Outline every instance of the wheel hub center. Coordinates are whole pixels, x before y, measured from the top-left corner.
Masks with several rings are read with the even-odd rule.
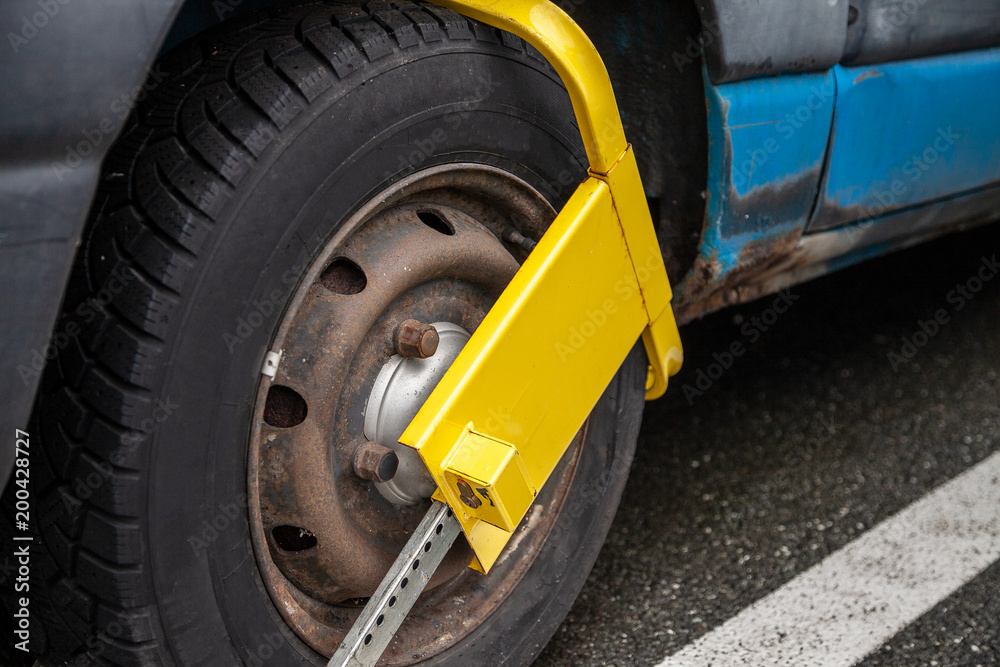
[[[469,339],[471,335],[460,326],[449,322],[437,322],[432,325],[437,330],[440,341],[434,355],[424,359],[394,354],[381,368],[368,399],[365,413],[364,434],[367,439],[394,450],[399,460],[397,471],[390,481],[374,484],[380,494],[392,503],[399,505],[415,505],[431,497],[437,486],[416,451],[398,442],[404,431]]]

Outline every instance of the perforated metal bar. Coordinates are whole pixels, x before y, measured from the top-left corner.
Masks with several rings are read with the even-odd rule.
[[[327,663],[328,667],[369,667],[374,666],[461,531],[461,525],[446,504],[435,501],[411,537],[338,649]]]

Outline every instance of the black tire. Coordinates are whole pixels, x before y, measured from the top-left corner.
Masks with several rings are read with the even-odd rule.
[[[519,40],[441,9],[400,2],[366,7],[339,5],[293,7],[229,24],[168,54],[157,70],[165,73],[111,152],[57,330],[80,327],[47,370],[35,414],[32,457],[33,513],[39,534],[31,573],[32,649],[42,664],[158,665],[319,664],[326,662],[286,627],[260,582],[246,517],[241,515],[205,549],[194,553],[188,541],[215,510],[245,500],[247,438],[261,363],[281,314],[278,307],[228,350],[223,336],[273,289],[293,290],[277,277],[302,274],[301,256],[316,252],[309,239],[328,240],[347,217],[388,184],[424,167],[462,160],[496,165],[520,176],[558,209],[585,174],[585,159],[566,92],[549,66]],[[531,662],[553,634],[585,581],[612,521],[634,451],[643,404],[645,357],[637,346],[590,417],[579,464],[550,537],[518,586],[478,629],[425,664],[520,665]],[[411,136],[441,136],[425,130],[448,127],[444,140],[411,145]],[[267,649],[264,637],[281,637]]]

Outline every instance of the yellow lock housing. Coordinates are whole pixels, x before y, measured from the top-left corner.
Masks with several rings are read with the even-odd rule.
[[[445,463],[443,477],[464,504],[465,513],[511,533],[538,494],[516,448],[512,444],[469,429]]]

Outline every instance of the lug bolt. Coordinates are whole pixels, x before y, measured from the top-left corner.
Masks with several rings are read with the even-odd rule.
[[[396,453],[391,449],[374,442],[367,442],[358,446],[355,452],[353,464],[356,474],[362,478],[370,481],[382,483],[391,480],[397,471],[399,461]]]
[[[412,319],[403,321],[397,328],[395,338],[395,345],[398,353],[405,357],[427,358],[433,356],[438,346],[439,340],[439,334],[433,326]]]

